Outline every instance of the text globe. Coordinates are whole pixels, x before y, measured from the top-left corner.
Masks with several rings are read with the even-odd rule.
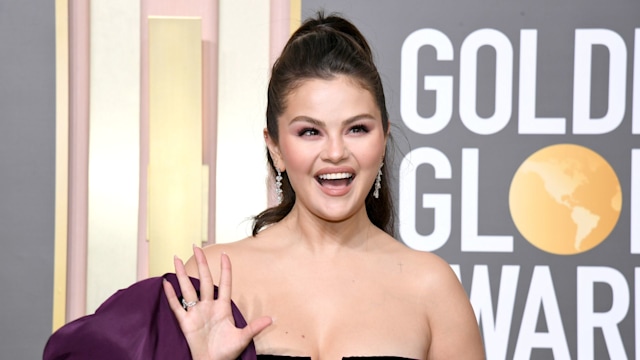
[[[509,205],[512,218],[521,235],[534,246],[548,253],[568,255],[586,252],[604,241],[616,225],[620,214],[622,203],[621,187],[617,176],[610,164],[597,153],[585,147],[572,144],[557,144],[540,149],[527,158],[517,170],[512,180],[509,195]]]

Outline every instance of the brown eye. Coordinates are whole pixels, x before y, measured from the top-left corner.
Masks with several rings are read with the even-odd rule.
[[[298,136],[314,136],[319,134],[319,133],[316,129],[312,128],[303,128],[298,132]]]
[[[368,133],[369,131],[367,127],[363,125],[357,125],[353,127],[350,130],[351,133]]]

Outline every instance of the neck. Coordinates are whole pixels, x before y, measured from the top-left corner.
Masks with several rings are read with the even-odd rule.
[[[369,241],[377,229],[371,222],[368,217],[364,208],[352,216],[341,221],[328,221],[300,209],[294,206],[291,212],[282,222],[296,243],[303,247],[304,249],[317,254],[324,253],[337,253],[346,249],[364,249],[369,245]]]

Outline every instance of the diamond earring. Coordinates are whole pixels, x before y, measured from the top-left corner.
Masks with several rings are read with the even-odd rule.
[[[276,168],[277,174],[275,178],[275,190],[277,197],[277,204],[279,205],[283,202],[282,178],[283,180],[282,175],[280,170]]]
[[[376,179],[374,185],[373,197],[377,199],[379,198],[379,191],[381,187],[382,174],[382,170],[381,170],[384,163],[381,163]]]

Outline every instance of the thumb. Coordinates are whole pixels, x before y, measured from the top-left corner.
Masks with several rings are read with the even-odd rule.
[[[272,324],[273,322],[272,318],[268,316],[264,316],[254,320],[245,327],[242,331],[243,336],[252,339],[266,328]]]

